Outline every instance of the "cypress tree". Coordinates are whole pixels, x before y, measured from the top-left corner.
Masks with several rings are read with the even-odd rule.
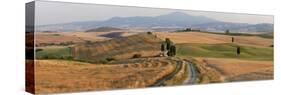
[[[166,50],[170,50],[171,44],[171,42],[169,38],[166,38],[165,43],[166,41]]]
[[[241,51],[240,52],[240,47],[238,45],[237,50],[237,54],[239,55]]]
[[[161,51],[165,51],[165,44],[163,42],[161,45]]]
[[[171,56],[175,56],[176,54],[176,49],[175,45],[172,45],[170,50],[171,52]]]

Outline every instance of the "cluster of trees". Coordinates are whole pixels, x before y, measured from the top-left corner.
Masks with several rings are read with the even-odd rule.
[[[201,31],[198,29],[187,28],[185,29],[176,31],[179,32],[183,32],[196,31]]]
[[[165,53],[167,53],[168,56],[175,56],[176,54],[176,48],[172,41],[168,38],[166,38],[164,43],[161,44],[161,51]]]

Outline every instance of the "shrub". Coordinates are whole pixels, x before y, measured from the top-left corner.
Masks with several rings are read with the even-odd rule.
[[[114,58],[110,57],[105,59],[108,61],[111,61],[116,60]]]
[[[141,56],[141,54],[135,54],[134,53],[133,58],[140,58]]]
[[[87,41],[86,39],[85,44],[92,44],[92,42],[88,40]]]
[[[38,49],[40,48],[36,49],[36,52],[43,51],[43,49]]]
[[[67,56],[65,57],[64,58],[64,59],[69,60],[73,60],[73,57],[71,56]]]
[[[103,64],[105,64],[109,61],[105,60],[102,60],[100,62]]]
[[[60,36],[60,34],[54,34],[51,36]]]

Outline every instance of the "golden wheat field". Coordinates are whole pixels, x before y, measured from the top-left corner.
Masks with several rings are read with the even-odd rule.
[[[164,59],[165,60],[159,61],[155,60],[133,61],[129,64],[92,64],[80,62],[73,61],[55,60],[36,60],[35,65],[35,85],[36,93],[41,93],[62,92],[77,91],[100,90],[124,88],[134,88],[145,87],[151,85],[164,76],[170,73],[175,69],[175,65],[173,61],[169,61]]]
[[[273,39],[268,39],[255,36],[237,36],[221,35],[208,33],[196,32],[160,32],[155,32],[156,36],[164,40],[166,38],[170,38],[173,42],[178,43],[199,43],[212,44],[227,43],[231,43],[231,37],[233,37],[235,38],[235,42],[240,44],[244,44],[260,46],[268,46],[272,45],[273,41]]]
[[[195,58],[207,64],[207,66],[215,69],[223,76],[226,81],[230,81],[247,80],[254,80],[269,79],[273,79],[273,61],[258,61],[246,60],[236,59],[218,58]],[[246,76],[244,75],[248,75],[248,77]],[[252,77],[249,77],[250,76]]]

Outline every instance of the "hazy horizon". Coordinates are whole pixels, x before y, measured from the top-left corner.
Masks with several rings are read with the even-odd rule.
[[[196,16],[202,16],[206,17],[220,21],[226,22],[241,23],[255,24],[264,23],[268,23],[273,24],[273,16],[271,15],[259,15],[249,14],[227,13],[217,12],[197,11],[183,10],[171,9],[149,8],[138,7],[118,6],[105,5],[91,4],[69,3],[62,2],[42,1],[36,1],[36,19],[35,21],[36,25],[44,25],[53,24],[68,23],[72,22],[89,21],[102,21],[107,20],[113,17],[124,17],[145,16],[149,16],[151,17],[156,16],[163,15],[175,12],[181,12],[189,15]]]

